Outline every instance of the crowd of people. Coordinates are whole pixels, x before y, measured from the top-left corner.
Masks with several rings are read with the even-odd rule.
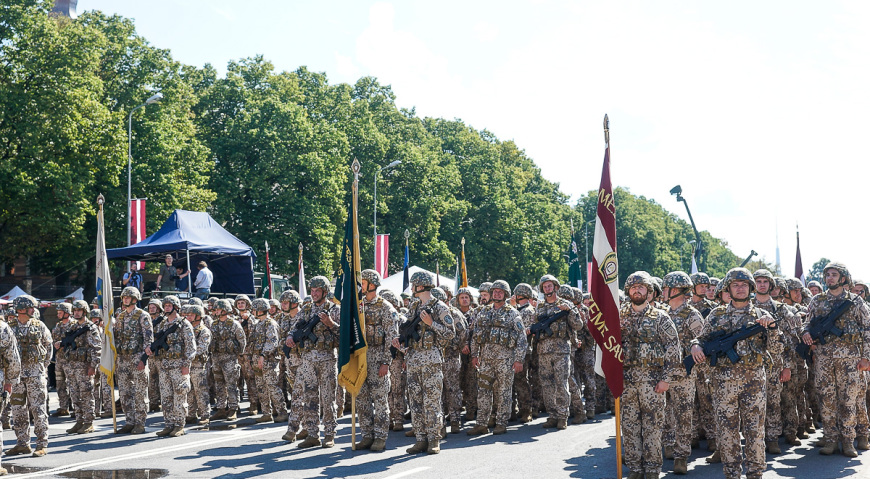
[[[865,282],[853,281],[846,267],[833,262],[824,268],[826,288],[814,281],[805,287],[797,278],[778,278],[766,270],[731,269],[721,281],[701,273],[671,272],[661,280],[641,271],[629,275],[619,300],[625,390],[621,397],[623,452],[630,479],[659,478],[665,459],[673,460],[673,473],[687,474],[690,451],[706,441],[710,463],[722,463],[726,478],[760,478],[766,467],[765,454],[781,454],[781,445],[798,446],[821,426],[820,454],[857,457],[857,449],[870,450],[867,410],[867,348],[870,344],[870,311],[864,301],[870,289]],[[437,454],[446,434],[506,434],[510,420],[525,424],[545,414],[544,428],[560,431],[615,408],[605,381],[594,373],[595,344],[587,326],[591,297],[549,275],[513,288],[504,280],[482,283],[476,298],[469,288],[438,288],[429,272],[417,272],[410,277],[411,296],[401,297],[382,287],[380,273],[363,270],[360,280],[368,375],[356,399],[361,435],[355,450],[385,451],[389,431],[402,431],[414,441],[407,453]],[[310,281],[308,298],[288,289],[276,300],[238,295],[235,300],[191,298],[185,305],[174,295],[150,300],[142,310],[140,289],[125,286],[112,325],[117,361],[114,376],[124,421],[117,434],[144,434],[147,412],[163,411],[164,425],[158,437],[184,436],[186,426],[238,420],[243,392],[256,422],[288,423],[282,439],[302,447],[334,447],[337,417],[344,413],[347,394],[337,383],[340,306],[330,292],[330,279],[318,275]],[[112,417],[112,392],[98,368],[102,349],[100,311],[80,300],[58,307],[58,323],[52,332],[40,321],[35,298],[21,295],[0,324],[0,382],[10,399],[3,407],[3,427],[15,429],[17,443],[5,455],[30,454],[30,420],[36,437],[33,457],[48,453],[47,371],[54,350],[59,408],[51,415],[76,417],[69,434],[91,434],[95,417]],[[160,276],[178,276],[167,269]]]

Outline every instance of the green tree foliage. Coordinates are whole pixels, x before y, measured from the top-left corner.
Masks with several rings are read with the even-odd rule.
[[[807,283],[814,280],[817,281],[824,286],[825,285],[824,276],[824,267],[832,261],[828,259],[823,257],[814,263],[810,269],[806,274],[806,279]]]

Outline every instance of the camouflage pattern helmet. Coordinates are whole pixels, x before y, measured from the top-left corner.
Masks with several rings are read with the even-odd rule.
[[[516,285],[514,292],[517,297],[533,298],[535,295],[531,285],[524,283],[520,283]]]
[[[479,285],[478,290],[481,294],[482,293],[484,292],[489,293],[492,287],[493,283],[491,282],[484,282]]]
[[[848,269],[844,264],[837,262],[830,262],[823,268],[823,275],[825,275],[829,269],[836,269],[843,278],[845,279],[844,284],[847,285],[851,284],[851,276]]]
[[[12,303],[13,307],[16,311],[23,310],[29,308],[37,308],[38,304],[37,300],[32,296],[24,294],[13,299]]]
[[[712,284],[710,278],[707,274],[702,272],[698,272],[691,275],[691,280],[695,286],[702,285],[708,285]]]
[[[373,269],[366,269],[361,272],[361,279],[365,279],[369,283],[376,286],[376,287],[380,287],[382,278],[381,274],[377,271]]]
[[[9,307],[5,312],[5,316],[9,317],[10,316],[17,316],[17,314],[14,309],[15,308]]]
[[[424,271],[418,271],[413,274],[410,279],[410,283],[415,286],[421,286],[429,288],[433,288],[435,285],[433,276],[431,273]]]
[[[457,297],[462,294],[467,294],[471,300],[472,298],[473,300],[473,295],[471,289],[467,287],[460,287],[458,290],[456,295]]]
[[[712,277],[709,277],[710,283],[710,285],[714,286],[714,287],[718,285],[721,281],[719,278],[710,276]]]
[[[180,314],[185,315],[189,313],[192,306],[193,305],[187,304],[183,304],[180,311]]]
[[[803,299],[809,299],[813,298],[814,295],[812,293],[808,288],[804,287],[805,288],[801,288],[801,293],[803,297]]]
[[[443,290],[439,288],[432,288],[430,291],[431,295],[435,298],[440,301],[445,302],[447,301],[447,297]]]
[[[663,281],[660,277],[653,276],[652,278],[653,282],[653,285],[655,292],[656,297],[661,295],[663,291],[662,290]]]
[[[261,311],[266,313],[269,309],[269,304],[267,300],[263,298],[256,298],[252,303],[251,307],[253,311],[259,312]]]
[[[732,282],[737,281],[746,281],[750,287],[750,293],[756,291],[756,284],[754,278],[747,268],[740,267],[730,269],[726,274],[725,277],[720,283],[723,290],[728,290]]]
[[[398,299],[393,291],[388,289],[383,289],[379,294],[383,299],[387,301],[391,304],[397,309],[401,307],[401,303],[399,299]]]
[[[91,310],[89,304],[83,300],[75,300],[72,304],[72,309],[74,310],[79,309],[87,311]]]
[[[797,278],[793,277],[785,278],[785,292],[787,293],[793,290],[800,290],[804,287],[801,281]]]
[[[98,304],[99,302],[99,297],[94,297],[90,304]]]
[[[774,278],[775,284],[775,288],[779,288],[781,294],[787,294],[789,290],[786,278],[780,277],[776,277]]]
[[[89,311],[89,318],[93,319],[102,317],[102,313],[100,308],[95,308]]]
[[[558,290],[561,285],[558,279],[554,276],[549,274],[545,274],[545,275],[541,277],[539,281],[538,288],[541,291],[543,291],[543,284],[546,282],[552,282],[555,289]]]
[[[860,296],[863,298],[861,299],[865,299],[868,297],[868,293],[870,293],[870,287],[868,287],[868,283],[866,281],[860,280],[854,280],[853,283],[853,288],[856,286],[862,286],[864,290],[864,294]]]
[[[770,286],[769,290],[773,289],[776,285],[774,276],[769,270],[765,269],[759,269],[753,273],[753,278],[757,280],[759,278],[767,278]]]
[[[178,297],[174,295],[166,295],[162,300],[162,306],[164,306],[168,303],[173,305],[174,309],[177,311],[181,311],[181,305],[180,301]]]
[[[566,284],[562,284],[559,288],[557,292],[557,297],[573,302],[574,293],[571,287]]]
[[[576,304],[577,303],[582,303],[584,295],[581,289],[580,289],[576,287],[572,287],[572,290],[574,294],[573,302]]]
[[[134,287],[128,286],[123,289],[120,295],[121,299],[126,296],[133,297],[138,301],[142,299],[141,293],[138,289]]]
[[[718,283],[715,288],[714,294],[714,298],[723,301],[722,297],[721,296],[724,291],[725,293],[723,286],[725,284],[724,280]]]
[[[823,288],[820,282],[815,280],[811,280],[807,285],[808,288],[815,286],[821,290],[823,290]]]
[[[203,306],[203,302],[200,298],[196,297],[189,298],[187,304],[192,305]]]
[[[202,306],[196,305],[188,305],[187,308],[187,313],[190,314],[194,314],[200,318],[204,317],[205,315],[204,309]]]
[[[233,311],[233,307],[232,302],[228,299],[224,298],[222,299],[218,299],[215,304],[215,310],[221,310],[228,314]]]
[[[501,289],[505,294],[505,298],[510,297],[512,293],[511,288],[506,280],[497,280],[491,284],[490,293],[494,289]]]
[[[245,294],[240,294],[235,297],[235,301],[232,303],[237,304],[239,300],[245,302],[247,309],[251,309],[252,307],[252,303],[249,297]]]
[[[72,304],[65,302],[57,305],[57,308],[56,308],[58,312],[64,312],[70,315],[72,314]]]
[[[213,309],[215,307],[218,300],[218,298],[213,296],[208,298],[207,302],[209,306],[209,307]]]
[[[313,277],[308,286],[312,289],[318,288],[328,292],[330,288],[330,283],[329,279],[322,275]]]
[[[637,271],[628,276],[625,282],[623,289],[627,297],[631,297],[629,292],[632,286],[638,284],[644,284],[647,288],[647,293],[653,292],[655,289],[654,282],[651,275],[645,271]]]
[[[269,299],[268,302],[270,306],[270,308],[273,307],[280,308],[280,302],[276,299],[272,298],[274,299]]]
[[[294,290],[286,290],[281,294],[280,299],[281,302],[288,302],[292,304],[296,303],[297,304],[301,302],[301,298],[298,292]]]
[[[156,298],[153,298],[149,300],[148,306],[153,305],[155,305],[159,311],[161,307],[162,309],[162,304],[160,300]]]
[[[675,271],[667,274],[663,279],[663,287],[666,287],[674,289],[681,289],[685,288],[690,290],[695,286],[688,274],[682,271]]]

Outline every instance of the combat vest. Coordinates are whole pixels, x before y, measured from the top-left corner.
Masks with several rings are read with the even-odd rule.
[[[539,341],[543,339],[554,338],[569,340],[574,339],[573,330],[569,325],[567,317],[564,317],[550,324],[550,329],[552,332],[543,331],[538,334],[536,339]],[[570,305],[570,302],[559,297],[556,302],[551,305],[550,303],[544,303],[544,308],[552,311],[545,314],[549,317],[562,311],[557,307],[564,301]],[[541,304],[539,303],[539,309]]]
[[[223,354],[232,354],[237,355],[242,353],[241,346],[235,336],[234,331],[234,321],[230,315],[225,322],[218,319],[214,321],[211,328],[212,338],[209,350],[214,353]]]
[[[78,336],[74,341],[76,346],[74,350],[71,350],[66,353],[66,357],[71,361],[80,362],[89,362],[89,352],[90,346],[88,342],[88,335],[93,333],[96,325],[86,318],[85,324],[71,323],[72,327],[68,330],[73,332],[83,327],[87,327],[89,331]]]
[[[761,366],[768,367],[772,365],[773,361],[766,347],[766,343],[767,333],[761,333],[737,342],[734,347],[736,352],[740,358],[737,364],[749,366]],[[720,306],[713,310],[708,317],[708,320],[711,332],[722,330],[722,325],[723,317],[728,315],[727,310],[727,306]],[[763,315],[760,311],[761,309],[751,304],[746,313],[749,319],[744,325],[751,326],[750,322],[757,322]],[[720,357],[716,367],[729,366],[734,365],[730,359]]]
[[[314,342],[307,339],[303,342],[303,346],[299,348],[301,352],[317,350],[331,351],[338,347],[338,335],[331,331],[317,316],[312,314],[313,303],[309,302],[304,305],[299,314],[308,321],[317,319],[318,323],[312,331],[317,338]],[[324,312],[328,315],[336,305],[328,300],[324,301],[325,306],[317,312]],[[297,329],[301,325],[297,322]]]
[[[266,330],[270,323],[274,324],[277,330],[277,323],[268,314],[265,319],[260,319],[255,326],[252,335],[253,347],[252,351],[256,354],[263,355],[263,352],[266,341]],[[281,348],[274,348],[277,349],[272,351],[271,356],[277,357],[275,352]]]
[[[659,310],[650,305],[640,319],[638,323],[630,324],[622,330],[624,358],[623,363],[625,367],[651,367],[660,368],[664,366],[665,349],[663,344],[659,339]]]
[[[207,350],[201,354],[198,353],[194,358],[193,363],[199,366],[204,366],[207,361],[209,357],[207,348]],[[201,320],[199,325],[193,328],[196,344],[199,344],[200,338],[202,332],[207,329]]]
[[[366,309],[365,320],[366,327],[365,332],[367,345],[378,347],[384,345],[386,336],[385,326],[383,323],[383,310],[385,307],[383,297],[377,296],[372,302],[365,305]],[[369,308],[374,312],[378,314],[368,314]]]
[[[14,329],[18,344],[22,366],[26,363],[37,363],[44,362],[47,357],[47,351],[45,347],[42,343],[42,325],[41,321],[35,318],[31,318],[23,327],[18,321]]]
[[[669,315],[674,323],[679,336],[679,340],[682,357],[690,355],[691,342],[694,338],[684,334],[680,334],[684,329],[688,329],[688,325],[685,324],[691,315],[694,308],[686,302],[678,313]]]
[[[506,304],[502,307],[503,311],[497,311],[490,305],[486,306],[475,330],[474,334],[476,342],[481,345],[488,344],[493,344],[510,349],[515,348],[519,340],[521,332],[517,330],[516,323],[508,319],[506,313],[514,309],[511,305]]]
[[[843,333],[840,337],[829,335],[825,338],[826,342],[833,343],[843,343],[854,344],[863,347],[863,340],[862,331],[864,329],[854,314],[854,307],[851,307],[835,321],[835,325],[841,329]],[[847,291],[843,298],[832,301],[829,297],[828,292],[822,292],[814,298],[817,304],[814,312],[815,316],[821,316],[829,314],[833,307],[844,300],[849,300],[857,305],[857,300],[858,296]]]
[[[166,337],[167,349],[162,349],[155,354],[155,358],[163,360],[172,359],[179,359],[184,357],[184,341],[183,334],[185,325],[190,323],[185,318],[177,317],[175,321],[169,322],[168,319],[160,324],[165,327],[161,329],[161,333],[178,323],[177,329],[171,334]],[[160,333],[155,332],[155,336]]]
[[[416,341],[412,338],[408,341],[408,349],[425,350],[439,349],[446,345],[440,344],[437,333],[433,327],[427,326],[421,319],[417,326],[420,340]],[[434,306],[440,301],[434,298],[425,307],[421,307],[419,300],[411,306],[416,308],[414,316],[419,315],[421,311],[426,311],[430,313],[434,321],[436,320],[433,306]]]
[[[135,308],[130,319],[128,320],[123,319],[127,312],[122,310],[118,317],[121,320],[116,322],[118,328],[114,330],[114,334],[116,350],[119,355],[128,355],[141,354],[145,348],[140,321],[140,317],[146,312],[140,308]]]

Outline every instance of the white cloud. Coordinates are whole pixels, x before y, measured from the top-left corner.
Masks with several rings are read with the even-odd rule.
[[[484,43],[490,43],[495,41],[499,34],[499,29],[494,25],[486,21],[482,21],[475,24],[473,29],[475,33],[478,40]]]

